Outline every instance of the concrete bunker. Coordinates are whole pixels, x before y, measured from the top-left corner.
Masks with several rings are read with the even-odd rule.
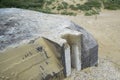
[[[30,43],[26,45],[31,47],[29,47],[24,49],[22,47],[23,52],[20,53],[25,54],[25,52],[30,48],[33,50],[29,52],[30,54],[33,53],[33,54],[40,53],[40,52],[43,48],[38,46],[42,46],[46,48],[44,52],[42,53],[45,53],[40,56],[39,57],[44,60],[46,64],[49,64],[47,63],[46,62],[47,62],[50,57],[52,62],[54,59],[55,61],[51,64],[49,65],[51,66],[45,67],[43,69],[44,64],[44,61],[42,63],[40,66],[41,70],[40,71],[42,72],[38,74],[40,74],[39,79],[44,80],[53,79],[57,79],[57,78],[61,79],[61,78],[70,76],[72,71],[72,68],[77,69],[75,70],[79,71],[81,70],[83,65],[81,64],[83,63],[82,60],[82,54],[83,56],[82,50],[82,39],[83,41],[82,36],[83,34],[81,32],[69,30],[67,30],[60,35],[61,36],[59,42],[60,40],[60,43],[54,42],[55,41],[46,37],[41,37],[36,39],[29,42]],[[91,55],[93,56],[87,56],[93,61],[92,65],[95,61],[92,60],[92,57],[96,54],[97,55],[96,53],[93,52],[92,51]],[[5,65],[7,60],[5,61],[0,61],[0,63],[3,67],[4,65],[4,63]],[[11,54],[16,54],[14,53],[13,53],[15,48],[13,48],[11,49],[12,53]],[[30,66],[25,66],[27,67],[23,69],[21,68],[23,67],[19,68],[23,70],[23,71],[27,69],[26,68]],[[53,69],[49,70],[49,69],[53,67],[52,64],[54,64],[54,71]],[[9,75],[10,71],[9,73],[6,69],[6,75]],[[26,61],[24,62],[23,62],[17,65],[25,64],[23,63],[28,62]],[[20,50],[22,49],[18,47],[18,50]],[[10,52],[8,50],[7,53],[8,55],[8,51],[9,53],[10,56]],[[43,71],[45,70],[48,70],[48,72]],[[35,48],[38,51],[34,51]],[[96,56],[94,57],[96,60],[97,62]],[[86,59],[83,57],[85,61],[86,60],[88,59]],[[85,64],[91,64],[89,63],[85,62],[87,63]],[[12,69],[15,67],[13,65]],[[8,65],[8,69],[9,71],[9,67]],[[4,74],[0,75],[0,76],[4,76],[2,75]],[[15,78],[17,77],[13,78],[13,79],[17,79]],[[3,69],[1,68],[0,68],[1,70]],[[34,64],[36,63],[35,61]],[[18,62],[20,62],[19,60]],[[38,61],[37,63],[39,63]],[[2,64],[3,62],[3,66]],[[42,64],[42,68],[41,66]],[[12,71],[14,70],[10,70]],[[21,70],[20,72],[22,72]],[[5,53],[6,55],[6,52]],[[94,53],[94,54],[92,54],[93,53]],[[31,61],[32,63],[32,60]],[[29,69],[28,70],[29,72]]]
[[[60,16],[45,14],[38,12],[21,9],[13,8],[9,8],[5,9],[0,9],[0,18],[1,24],[0,22],[1,27],[4,34],[1,34],[0,41],[0,78],[1,80],[5,80],[7,78],[11,79],[12,80],[43,80],[51,78],[53,79],[62,80],[59,78],[62,78],[63,72],[66,77],[70,75],[71,73],[71,68],[74,68],[78,70],[78,71],[84,68],[96,65],[98,64],[98,45],[96,41],[93,36],[80,26],[77,25],[72,22],[61,17]],[[9,24],[11,25],[4,25],[6,24],[10,23]]]

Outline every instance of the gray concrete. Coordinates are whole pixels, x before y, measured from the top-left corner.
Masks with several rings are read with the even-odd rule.
[[[98,64],[98,45],[96,41],[90,33],[89,33],[81,27],[66,19],[57,15],[47,14],[42,13],[34,11],[20,9],[14,8],[8,8],[4,9],[0,9],[0,51],[5,51],[7,48],[12,47],[12,48],[16,47],[21,44],[28,43],[32,40],[35,40],[36,38],[43,37],[55,43],[52,44],[56,44],[59,45],[59,48],[57,48],[58,53],[59,57],[57,58],[61,58],[63,53],[64,52],[65,56],[64,58],[65,58],[63,63],[65,63],[64,65],[67,77],[68,76],[69,76],[71,72],[71,68],[70,66],[72,63],[72,67],[77,69],[78,70],[84,69],[84,68],[96,65]],[[69,45],[69,47],[62,49],[65,42]],[[66,35],[70,35],[69,38],[63,37]],[[66,57],[67,55],[68,57],[68,58]],[[63,51],[60,50],[65,50]],[[71,56],[71,60],[70,58]]]
[[[70,47],[67,43],[65,44],[64,45],[64,50],[65,62],[66,75],[67,77],[71,75],[71,58],[70,51]]]
[[[72,67],[77,69],[78,71],[81,70],[81,38],[82,34],[80,32],[74,31],[72,32],[74,33],[71,33],[72,31],[71,32],[67,33],[69,32],[64,33],[64,35],[62,35],[62,38],[66,40],[67,40],[68,44],[70,45],[71,53],[71,61]]]

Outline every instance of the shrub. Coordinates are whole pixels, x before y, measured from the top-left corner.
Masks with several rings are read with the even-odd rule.
[[[85,12],[85,16],[90,16],[94,15],[99,14],[99,12],[95,10],[91,9],[93,10],[90,10]]]
[[[64,9],[64,7],[60,4],[58,4],[57,9],[58,11],[62,9]]]
[[[44,0],[40,0],[36,2],[36,0],[35,1],[27,0],[29,1],[19,0],[1,0],[0,4],[4,5],[4,7],[12,7],[23,8],[36,7],[40,7],[41,8],[43,6],[44,2]],[[2,6],[1,5],[1,7],[2,7]]]
[[[78,10],[79,8],[73,5],[71,5],[68,7],[72,10]]]
[[[42,12],[47,13],[51,13],[51,9],[49,7],[45,7],[47,8],[41,10]]]
[[[58,4],[57,9],[58,11],[63,9],[67,9],[68,4],[66,2],[62,2],[62,4]]]
[[[105,9],[114,10],[120,9],[120,0],[105,0],[107,1],[103,1],[103,2]]]
[[[60,13],[63,15],[69,15],[76,16],[76,13],[64,11]]]
[[[52,3],[52,1],[46,1],[47,5],[53,4]]]
[[[85,11],[92,10],[92,8],[100,9],[101,7],[101,3],[99,1],[95,0],[90,0],[84,4],[80,6],[81,5],[78,5],[79,9]]]
[[[63,2],[62,2],[62,4],[65,10],[66,8],[67,10],[68,4],[69,3]]]
[[[101,4],[99,0],[91,0],[87,2],[84,4],[90,7],[101,8]]]
[[[57,6],[53,6],[52,9],[55,9],[56,7]]]

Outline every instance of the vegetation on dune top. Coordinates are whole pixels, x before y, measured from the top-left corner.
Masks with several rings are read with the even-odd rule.
[[[77,11],[82,11],[86,14],[84,15],[92,15],[99,14],[99,13],[101,9],[101,8],[105,7],[103,8],[111,10],[116,10],[120,9],[120,0],[89,0],[83,4],[73,2],[75,3],[71,4],[70,4],[64,1],[56,0],[0,0],[0,8],[9,8],[7,7],[11,8],[10,7],[20,8],[33,10],[42,12],[47,13],[53,13],[67,15],[75,15],[79,12]]]
[[[103,0],[104,8],[107,9],[112,10],[116,10],[120,9],[120,0]]]

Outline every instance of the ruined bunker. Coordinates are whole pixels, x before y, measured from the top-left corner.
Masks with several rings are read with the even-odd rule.
[[[13,8],[2,8],[4,9],[0,9],[0,80],[52,80],[57,79],[55,80],[60,80],[65,77],[67,77],[71,75],[72,69],[76,69],[78,71],[85,68],[97,65],[98,63],[98,45],[96,41],[91,34],[86,31],[86,30],[70,21],[60,16],[48,14],[41,13],[39,12],[21,9]]]

